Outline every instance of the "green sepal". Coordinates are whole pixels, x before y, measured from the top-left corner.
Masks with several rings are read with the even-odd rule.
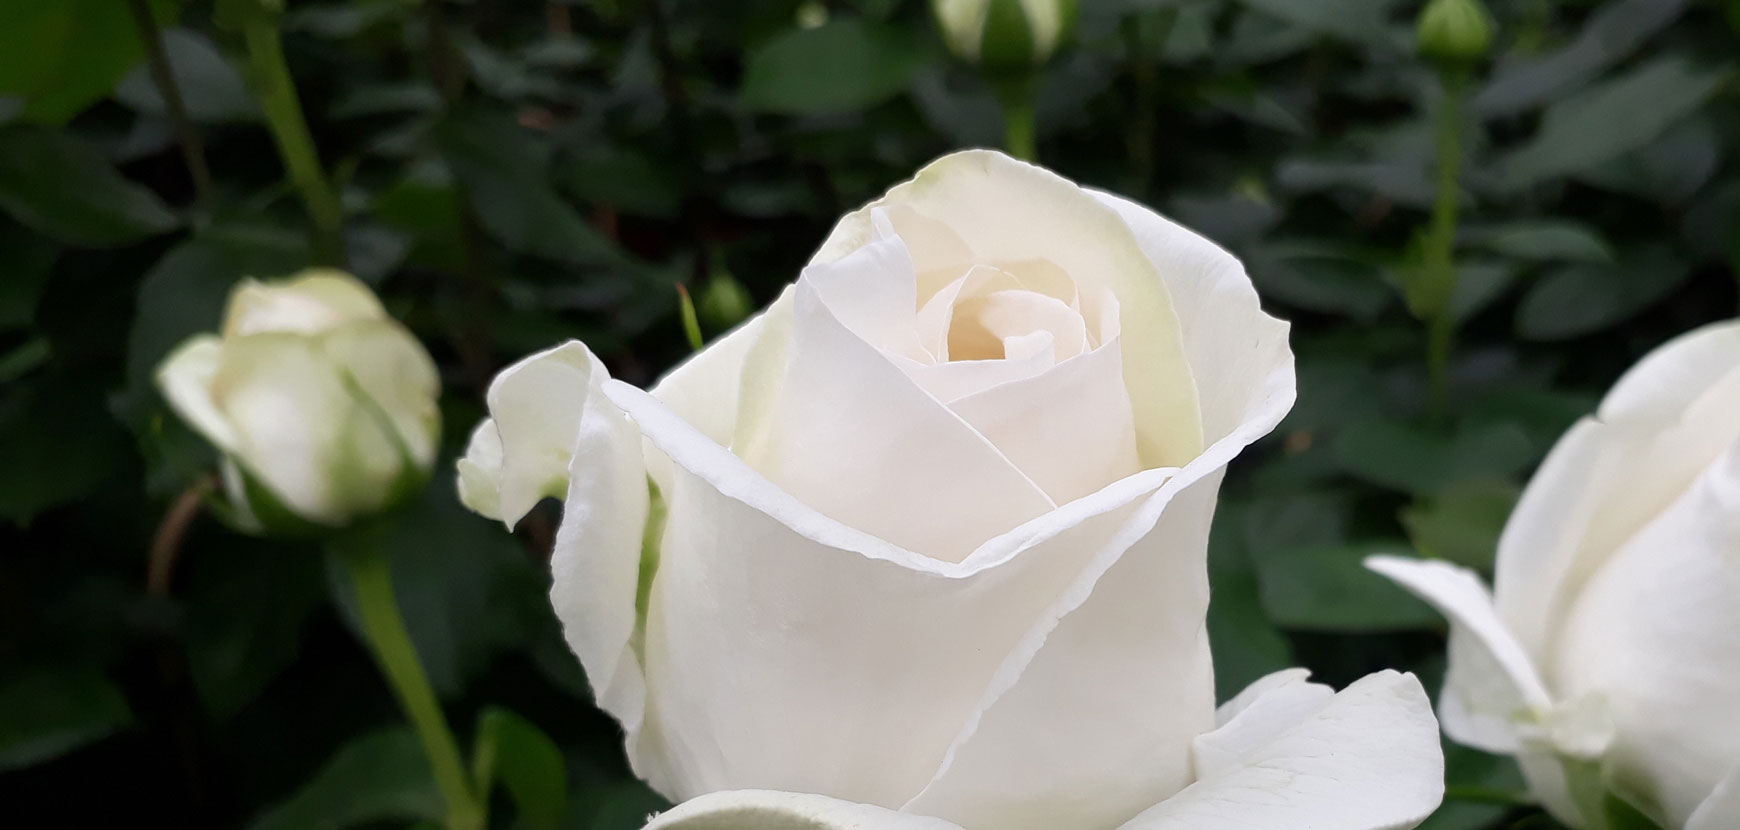
[[[1043,62],[1044,56],[1037,55],[1037,46],[1035,33],[1020,0],[991,0],[980,34],[979,63],[982,70],[989,75],[1026,74]]]

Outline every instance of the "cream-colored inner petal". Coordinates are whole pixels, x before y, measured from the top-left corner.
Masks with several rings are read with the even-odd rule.
[[[1038,333],[1050,334],[1055,355],[1063,359],[1082,353],[1087,347],[1086,326],[1080,314],[1053,298],[1023,290],[1007,290],[970,298],[956,303],[950,323],[947,341],[951,360],[998,360],[1010,357],[1008,342]]]

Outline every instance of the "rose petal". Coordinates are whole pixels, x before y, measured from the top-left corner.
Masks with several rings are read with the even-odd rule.
[[[1202,381],[1197,389],[1203,444],[1211,444],[1256,420],[1266,434],[1292,406],[1296,395],[1293,356],[1288,345],[1289,325],[1264,313],[1251,282],[1238,259],[1205,238],[1143,206],[1115,195],[1094,191],[1092,195],[1115,212],[1129,228],[1147,259],[1157,264],[1177,319],[1182,345],[1192,375]],[[1135,400],[1138,428],[1149,429],[1140,400]],[[1134,352],[1126,350],[1125,374],[1140,364]],[[1127,344],[1132,325],[1143,325],[1124,315],[1122,335]]]
[[[874,236],[871,212],[884,208],[895,231],[906,235],[900,208],[946,225],[974,257],[968,262],[931,262],[918,247],[911,248],[919,273],[948,273],[951,280],[976,262],[1049,260],[1077,282],[1084,302],[1097,301],[1107,290],[1121,302],[1125,378],[1139,430],[1138,445],[1144,467],[1182,466],[1205,447],[1195,384],[1181,341],[1180,322],[1158,263],[1173,264],[1146,254],[1116,212],[1076,185],[1046,170],[989,151],[971,150],[948,155],[926,166],[912,181],[893,187],[882,199],[843,218],[815,256],[814,263],[833,262],[866,245]],[[1095,308],[1083,307],[1083,313],[1096,320]],[[920,299],[929,297],[920,285]]]
[[[770,318],[779,316],[782,310],[776,306],[756,315],[679,364],[663,376],[651,390],[652,394],[710,438],[722,445],[730,445],[735,429],[744,377],[744,368],[751,351],[770,328]]]
[[[1122,381],[1121,350],[1116,340],[1100,349],[1071,358],[1038,375],[997,385],[950,403],[949,408],[1002,451],[1004,455],[1054,501],[1061,504],[1089,494],[1140,469],[1131,405]]]
[[[1740,675],[1740,566],[1740,441],[1736,441],[1682,496],[1613,555],[1591,579],[1567,617],[1552,671],[1556,689],[1567,696],[1600,695],[1609,703],[1618,738],[1607,759],[1622,781],[1656,797],[1673,826],[1681,826],[1740,757],[1740,695],[1736,695],[1734,678]]]
[[[1018,674],[1044,637],[1031,629],[1082,576],[1090,560],[1101,563],[1123,552],[1109,540],[1148,494],[1170,478],[1172,471],[1147,471],[993,539],[959,566],[921,556],[832,520],[780,489],[642,392],[611,382],[605,392],[627,412],[673,472],[664,494],[669,511],[648,608],[643,654],[651,684],[647,727],[629,752],[657,788],[676,797],[747,786],[830,794],[867,803],[898,807],[930,780],[961,726],[982,703],[995,674]]]
[[[1270,830],[1281,827],[1318,827],[1336,830],[1389,830],[1416,826],[1438,806],[1443,796],[1443,760],[1429,701],[1414,676],[1386,670],[1359,680],[1268,740],[1245,751],[1236,766],[1218,758],[1215,775],[1206,776],[1123,825],[1123,830]],[[1269,736],[1280,726],[1271,717],[1234,717],[1218,731],[1231,733],[1253,728]],[[1232,733],[1205,739],[1211,744],[1226,747],[1253,744]],[[1298,695],[1294,684],[1283,684],[1267,694]],[[1268,708],[1259,697],[1243,714],[1261,713]],[[1297,700],[1279,708],[1298,715]]]
[[[1056,366],[1057,361],[1048,336],[1041,332],[1021,350],[1004,359],[994,360],[955,361],[932,364],[923,364],[907,361],[896,364],[916,383],[938,400],[946,404],[999,385],[1035,377]]]
[[[377,414],[389,420],[413,463],[425,470],[433,463],[440,434],[440,414],[437,404],[440,386],[438,371],[432,359],[415,337],[391,319],[350,322],[334,327],[318,340],[323,351],[349,378],[354,390],[364,395],[377,406]]]
[[[954,360],[980,360],[1003,359],[1007,354],[1006,341],[1037,332],[1045,332],[1051,334],[1057,358],[1063,360],[1081,354],[1087,347],[1086,325],[1080,314],[1057,299],[1026,290],[1002,290],[959,300],[955,306],[949,334],[949,353]]]
[[[794,294],[794,329],[786,373],[761,446],[742,449],[743,458],[780,487],[825,515],[907,549],[946,561],[959,561],[986,540],[1054,507],[1050,499],[991,443],[908,378],[887,357],[843,326],[810,282],[799,281]]]
[[[693,799],[654,817],[643,830],[962,830],[958,826],[942,820],[892,811],[879,807],[810,794],[762,790],[735,790],[707,794]]]
[[[1304,669],[1287,669],[1264,676],[1216,711],[1217,729],[1196,736],[1191,745],[1197,778],[1212,779],[1235,772],[1244,765],[1244,759],[1260,750],[1297,724],[1319,711],[1334,697],[1334,690],[1327,686],[1307,682],[1309,671]]]
[[[225,452],[235,452],[237,440],[233,430],[211,396],[213,382],[222,363],[222,340],[215,335],[201,334],[190,338],[177,347],[165,360],[157,372],[157,383],[164,396],[178,415],[208,440]]]
[[[587,399],[607,373],[581,342],[572,341],[522,359],[501,372],[492,382],[486,397],[500,448],[478,446],[486,454],[474,458],[462,473],[472,476],[470,486],[462,479],[462,490],[471,489],[466,504],[487,505],[491,500],[475,491],[489,484],[488,470],[494,470],[496,516],[511,528],[542,498],[562,496],[569,487],[569,468],[579,421]]]
[[[1387,577],[1437,608],[1450,620],[1449,665],[1439,706],[1445,730],[1456,741],[1491,752],[1513,754],[1521,749],[1520,721],[1543,718],[1554,704],[1529,656],[1498,617],[1486,588],[1472,571],[1446,562],[1408,559],[1390,556],[1375,556],[1365,559],[1366,567]]]
[[[317,334],[348,322],[386,319],[387,315],[376,296],[363,284],[345,272],[328,269],[310,269],[289,280],[269,283],[249,279],[242,282],[230,295],[226,311],[223,333],[226,338],[269,332]]]
[[[222,362],[212,384],[212,400],[234,432],[236,461],[295,513],[312,522],[337,525],[360,513],[370,512],[383,501],[406,463],[398,441],[348,388],[339,370],[310,337],[293,334],[267,333],[228,339],[223,345]]]
[[[915,296],[917,275],[905,244],[897,237],[889,235],[831,263],[813,264],[805,268],[800,277],[817,295],[842,325],[874,347],[912,360],[927,359],[931,353],[921,344],[915,321],[918,304]]]
[[[1740,320],[1705,326],[1661,346],[1627,372],[1603,402],[1597,416],[1569,432],[1553,450],[1517,506],[1500,541],[1496,579],[1498,608],[1528,649],[1538,655],[1546,653],[1570,602],[1613,552],[1683,493],[1709,461],[1740,436],[1740,337]]]
[[[1616,462],[1603,426],[1591,418],[1583,418],[1562,436],[1537,470],[1506,523],[1498,545],[1493,602],[1498,613],[1533,660],[1543,658],[1549,632],[1553,630],[1569,592],[1564,577],[1577,556],[1584,531],[1600,499],[1595,495],[1625,475],[1624,465]]]
[[[1723,778],[1714,791],[1704,800],[1687,820],[1685,830],[1730,830],[1740,826],[1740,762],[1737,762]]]
[[[963,294],[983,293],[992,288],[1018,288],[1021,284],[1011,275],[989,264],[975,264],[970,267],[965,274],[951,282],[926,300],[916,315],[915,324],[921,343],[936,365],[945,365],[951,358],[948,349],[948,335],[956,303]]]
[[[597,704],[620,722],[631,745],[639,739],[644,718],[646,682],[634,643],[637,630],[643,545],[650,508],[643,443],[638,429],[601,391],[608,380],[605,370],[583,346],[572,344],[544,353],[552,380],[573,382],[580,365],[590,365],[590,371],[579,387],[581,395],[567,428],[568,469],[564,510],[551,555],[552,584],[550,596],[570,648],[579,657]],[[543,373],[536,370],[516,375],[529,381]],[[653,776],[658,770],[635,766],[641,776]],[[554,424],[535,422],[527,427],[556,429]],[[509,439],[509,461],[516,445]]]
[[[1111,827],[1185,786],[1191,778],[1190,739],[1213,726],[1213,669],[1201,621],[1209,600],[1203,554],[1219,477],[1218,471],[1185,488],[1177,477],[1129,506],[1094,519],[1118,522],[1111,536],[1094,524],[1063,530],[1051,545],[1073,549],[1092,546],[1096,556],[1008,656],[935,777],[903,810],[946,818],[968,827],[1044,830],[1061,827]]]
[[[458,493],[462,504],[470,510],[487,518],[501,520],[500,500],[502,453],[502,443],[494,421],[487,418],[477,424],[470,437],[464,454],[456,463]]]

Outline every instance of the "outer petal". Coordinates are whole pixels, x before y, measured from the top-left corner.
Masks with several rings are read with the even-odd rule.
[[[912,181],[894,187],[880,200],[843,218],[817,253],[814,262],[830,263],[866,245],[875,235],[871,214],[881,207],[901,237],[919,240],[934,232],[923,220],[943,223],[958,239],[938,244],[921,242],[912,249],[921,278],[919,301],[927,300],[924,275],[940,271],[951,281],[974,263],[933,261],[930,257],[966,250],[978,261],[1049,260],[1078,281],[1084,301],[1111,294],[1120,302],[1125,378],[1138,424],[1138,446],[1144,467],[1182,466],[1205,446],[1192,364],[1186,361],[1180,333],[1183,315],[1176,312],[1162,273],[1171,263],[1146,256],[1116,214],[1082,188],[1050,172],[991,151],[971,150],[946,156],[925,167]]]
[[[1251,440],[1268,432],[1292,406],[1296,395],[1292,353],[1288,345],[1289,324],[1264,314],[1254,288],[1238,259],[1212,242],[1141,205],[1112,194],[1093,192],[1093,197],[1114,210],[1134,235],[1142,251],[1155,266],[1169,293],[1181,333],[1183,349],[1195,378],[1205,444],[1212,444],[1245,425],[1256,424],[1259,430]]]
[[[898,808],[931,779],[961,727],[979,708],[998,672],[1014,676],[1045,636],[1033,626],[1078,603],[1085,568],[1104,569],[1130,542],[1115,537],[1171,471],[1144,472],[993,540],[960,565],[920,556],[830,519],[782,491],[644,393],[614,382],[605,390],[631,417],[672,470],[657,577],[649,597],[644,647],[648,683],[647,726],[628,748],[638,768],[661,792],[680,798],[717,790],[755,788],[817,793]],[[1188,624],[1193,633],[1200,625],[1199,608]],[[1008,666],[1019,645],[1025,657]],[[1079,594],[1060,606],[1066,590]]]
[[[1216,711],[1216,729],[1197,736],[1191,745],[1197,779],[1211,779],[1235,772],[1244,765],[1246,758],[1323,708],[1336,694],[1329,686],[1306,682],[1310,673],[1305,669],[1286,669],[1260,678]]]
[[[323,350],[334,363],[347,373],[358,391],[376,405],[379,413],[390,421],[412,462],[425,471],[433,464],[440,437],[440,415],[437,403],[440,385],[438,371],[431,358],[414,336],[392,319],[347,323],[332,329],[319,340]]]
[[[1219,748],[1251,745],[1234,764],[1221,756],[1208,766],[1215,771],[1123,825],[1123,830],[1271,830],[1275,828],[1321,828],[1325,830],[1389,830],[1414,827],[1437,807],[1443,795],[1443,762],[1435,720],[1425,693],[1414,676],[1387,671],[1365,677],[1306,714],[1295,684],[1278,684],[1205,739]],[[1273,714],[1280,711],[1301,716],[1283,730]],[[1259,743],[1244,739],[1236,733],[1249,729],[1273,738]],[[1285,702],[1272,713],[1263,698],[1285,695]]]
[[[681,363],[663,376],[650,391],[653,395],[711,439],[724,446],[730,446],[736,425],[746,360],[751,350],[769,329],[769,319],[789,315],[789,304],[774,306],[751,318]]]
[[[1740,674],[1740,522],[1740,443],[1740,439],[1699,477],[1688,492],[1614,554],[1589,583],[1568,616],[1553,673],[1560,692],[1569,696],[1600,695],[1609,702],[1618,737],[1608,760],[1619,784],[1657,799],[1672,827],[1682,825],[1740,759],[1740,696],[1735,690]]]
[[[1528,487],[1506,527],[1499,547],[1496,587],[1498,609],[1526,647],[1538,658],[1554,649],[1553,638],[1582,587],[1616,549],[1680,496],[1710,461],[1740,436],[1740,331],[1740,320],[1708,325],[1662,345],[1626,373],[1604,401],[1597,416],[1578,425],[1561,440]]]
[[[472,511],[487,518],[501,520],[500,487],[503,447],[494,421],[486,418],[473,429],[464,454],[456,463],[458,492],[462,504]]]
[[[1213,726],[1213,671],[1203,619],[1209,601],[1204,552],[1221,471],[1187,485],[1177,476],[1127,511],[1109,542],[1088,542],[1104,531],[1091,524],[1065,531],[1055,540],[1067,547],[1099,545],[1094,560],[1003,662],[978,708],[929,785],[901,809],[947,818],[964,826],[1024,830],[1111,827],[1184,787],[1191,780],[1190,741]]]
[[[1716,789],[1693,813],[1688,820],[1684,830],[1729,830],[1740,825],[1740,763],[1736,763],[1719,784]]]
[[[230,295],[225,315],[224,337],[235,337],[268,332],[283,332],[314,335],[349,322],[386,319],[386,312],[374,294],[362,283],[345,272],[329,269],[309,269],[288,280],[267,283],[249,279],[242,282]]]
[[[475,431],[465,458],[460,461],[460,490],[467,505],[512,527],[542,498],[562,496],[569,488],[569,466],[575,450],[576,429],[587,401],[608,373],[582,343],[572,341],[523,359],[499,373],[486,393],[495,440],[492,444],[482,426]],[[493,500],[485,491],[492,488],[496,491]],[[493,512],[479,509],[493,504]]]
[[[735,790],[702,795],[653,818],[643,830],[962,830],[957,825],[934,818],[913,815],[817,795],[764,790]]]
[[[165,360],[158,370],[156,378],[160,389],[175,411],[204,437],[225,452],[234,452],[237,441],[234,431],[212,398],[212,386],[222,362],[222,340],[214,335],[202,334],[190,338],[175,349]]]
[[[1368,568],[1386,576],[1433,605],[1450,620],[1449,667],[1439,705],[1446,733],[1459,742],[1491,752],[1513,754],[1521,748],[1520,722],[1539,721],[1554,705],[1531,659],[1497,616],[1489,593],[1474,572],[1450,563],[1376,555],[1365,560]]]
[[[606,372],[582,346],[571,344],[594,368],[569,429],[567,485],[563,516],[551,555],[552,582],[551,599],[571,649],[580,659],[597,704],[620,721],[632,746],[641,732],[646,698],[644,675],[636,652],[639,616],[637,610],[643,550],[650,510],[649,490],[641,436],[622,411],[600,392]]]
[[[272,490],[284,505],[309,522],[340,525],[354,515],[375,510],[387,497],[407,461],[395,437],[346,384],[340,371],[309,337],[270,333],[230,339],[224,343],[222,363],[212,384],[212,400],[235,432],[235,457],[241,466]]]

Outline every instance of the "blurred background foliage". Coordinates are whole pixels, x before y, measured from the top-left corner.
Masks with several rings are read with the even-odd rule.
[[[311,547],[245,538],[190,510],[214,458],[155,394],[149,372],[177,340],[216,325],[227,288],[243,275],[278,276],[317,261],[342,264],[371,282],[436,355],[445,377],[446,469],[480,411],[486,380],[509,360],[569,337],[583,338],[624,379],[645,385],[689,351],[676,288],[694,296],[701,332],[715,337],[793,278],[834,219],[952,147],[999,144],[1004,134],[992,85],[949,57],[922,0],[520,0],[327,2],[0,0],[0,774],[0,803],[65,825],[162,815],[188,826],[313,827],[430,824],[442,807],[416,745],[361,644],[347,585]],[[1415,52],[1416,3],[1399,0],[1083,0],[1080,21],[1038,81],[1037,132],[1041,161],[1078,181],[1137,197],[1240,255],[1272,312],[1293,321],[1301,398],[1290,418],[1228,475],[1213,537],[1211,630],[1222,696],[1269,670],[1299,663],[1337,686],[1383,666],[1415,670],[1435,689],[1442,670],[1440,617],[1358,565],[1368,551],[1419,551],[1490,571],[1496,537],[1528,474],[1559,435],[1639,355],[1678,332],[1735,313],[1740,195],[1737,6],[1688,0],[1492,0],[1493,55],[1469,67],[1453,135],[1461,154],[1452,292],[1442,314],[1455,339],[1435,406],[1425,361],[1428,327],[1410,314],[1407,286],[1432,255],[1419,241],[1438,196],[1440,72]],[[614,723],[598,711],[546,605],[546,553],[557,513],[547,504],[512,536],[459,508],[444,471],[395,523],[391,560],[411,632],[464,744],[494,754],[497,825],[630,830],[662,802],[628,773]],[[1527,802],[1511,762],[1450,747],[1448,799],[1429,830],[1553,826]],[[147,552],[166,515],[190,518],[172,580],[147,588]]]

